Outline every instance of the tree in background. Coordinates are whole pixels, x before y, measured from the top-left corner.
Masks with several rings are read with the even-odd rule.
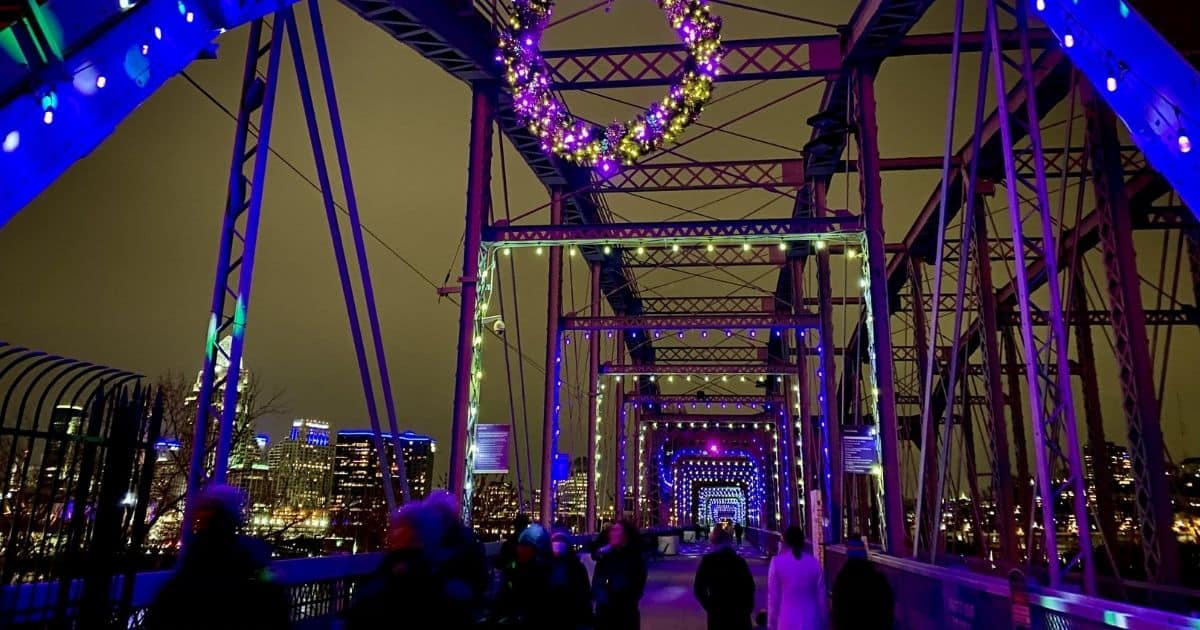
[[[192,454],[198,386],[180,373],[169,373],[159,378],[158,385],[163,391],[164,409],[160,442],[156,445],[157,461],[150,493],[151,504],[147,514],[150,546],[173,547],[178,541],[187,491],[187,478]],[[231,467],[251,465],[251,459],[258,457],[261,450],[256,441],[255,425],[259,418],[285,411],[282,390],[265,391],[260,376],[243,370],[243,383],[231,444]],[[218,413],[216,413],[204,445],[207,474],[211,474],[216,447]],[[219,390],[214,396],[215,407],[220,408]],[[262,492],[261,488],[243,488],[251,493]]]

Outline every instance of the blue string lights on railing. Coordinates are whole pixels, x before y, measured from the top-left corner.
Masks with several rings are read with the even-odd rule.
[[[709,4],[703,0],[657,0],[660,7],[688,52],[683,68],[665,96],[631,121],[613,123],[603,129],[571,116],[566,106],[552,92],[548,68],[539,50],[542,35],[550,20],[554,3],[550,0],[514,0],[512,14],[500,33],[497,61],[504,64],[506,79],[512,91],[514,106],[520,118],[541,141],[543,150],[582,166],[596,169],[601,176],[611,175],[621,165],[628,165],[677,138],[699,115],[711,97],[712,85],[720,66],[720,19],[710,14]]]
[[[1193,151],[1193,141],[1189,134],[1200,128],[1200,74],[1124,0],[1034,0],[1035,13],[1057,37],[1070,60],[1090,81],[1129,130],[1133,140],[1146,156],[1149,162],[1171,185],[1193,212],[1200,213],[1200,153]]]
[[[295,0],[254,0],[236,3],[226,0],[64,0],[50,4],[32,3],[37,8],[31,18],[17,21],[0,31],[0,94],[9,99],[0,103],[0,227],[74,163],[100,145],[130,113],[164,83],[213,46],[213,41],[221,32],[260,17]],[[39,28],[45,39],[29,35]]]

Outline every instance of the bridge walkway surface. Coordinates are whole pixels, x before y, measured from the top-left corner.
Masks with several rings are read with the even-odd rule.
[[[670,556],[654,561],[649,565],[647,588],[641,604],[642,618],[642,630],[706,630],[706,615],[693,596],[693,580],[705,548],[698,546],[685,544],[678,556]],[[756,584],[756,611],[766,610],[768,559],[749,544],[739,548],[739,553],[747,559]]]

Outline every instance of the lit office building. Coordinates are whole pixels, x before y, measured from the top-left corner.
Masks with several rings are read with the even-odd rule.
[[[331,533],[334,538],[349,542],[360,551],[378,548],[382,543],[387,524],[386,504],[384,496],[382,476],[376,455],[373,433],[368,430],[338,431],[334,455],[332,490],[329,501]],[[436,443],[431,438],[410,432],[399,435],[400,448],[404,458],[411,496],[415,499],[427,496],[431,490]],[[390,464],[395,496],[399,502],[402,496],[396,452],[396,439],[386,433],[383,438],[386,455]]]
[[[274,506],[305,509],[327,508],[333,477],[334,447],[331,441],[330,426],[327,422],[310,419],[298,419],[293,421],[290,433],[287,438],[270,447],[267,458],[274,488]]]

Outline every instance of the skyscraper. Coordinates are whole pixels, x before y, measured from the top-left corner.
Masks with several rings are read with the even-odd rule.
[[[327,422],[311,419],[295,419],[287,438],[270,447],[267,458],[272,477],[276,505],[305,509],[327,508],[333,477],[334,448],[330,438],[330,426]]]
[[[335,450],[330,511],[332,536],[350,540],[360,549],[373,549],[382,544],[387,522],[386,505],[383,491],[382,474],[379,469],[372,432],[358,430],[338,431]],[[414,499],[427,496],[431,489],[436,444],[431,438],[406,431],[398,437],[404,458],[411,494]],[[395,496],[400,500],[399,470],[395,453],[396,440],[388,433],[383,438],[386,455],[391,466]]]

